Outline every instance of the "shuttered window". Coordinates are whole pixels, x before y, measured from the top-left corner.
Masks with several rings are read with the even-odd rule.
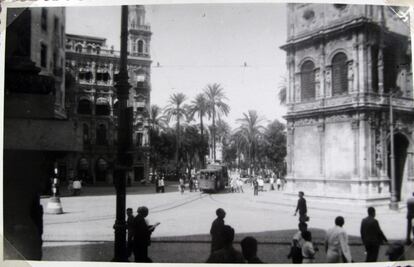
[[[332,91],[332,95],[339,95],[344,94],[348,92],[348,75],[347,58],[345,54],[343,53],[338,53],[333,57],[332,62],[332,84],[333,86]]]
[[[311,61],[307,61],[302,65],[301,70],[301,99],[304,100],[314,99],[315,97],[315,77],[314,72],[315,66],[313,62]]]

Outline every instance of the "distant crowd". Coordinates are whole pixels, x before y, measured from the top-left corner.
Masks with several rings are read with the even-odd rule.
[[[258,256],[258,242],[253,236],[245,236],[241,241],[241,252],[234,248],[233,243],[235,235],[235,231],[230,225],[226,225],[224,220],[226,213],[221,207],[215,211],[217,217],[212,223],[210,231],[211,239],[211,247],[210,254],[206,260],[207,263],[264,263]],[[312,237],[312,233],[308,228],[309,219],[306,201],[303,192],[299,192],[299,197],[294,215],[299,214],[298,231],[293,235],[290,250],[287,256],[294,263],[314,263],[316,255],[320,249],[313,243]],[[159,224],[149,225],[146,219],[149,212],[147,207],[139,207],[137,216],[133,216],[131,208],[127,209],[128,243],[128,256],[134,254],[135,262],[153,262],[148,256],[148,247],[151,242],[151,234]],[[326,231],[324,242],[324,249],[326,256],[324,262],[331,263],[348,263],[353,262],[353,259],[349,244],[348,234],[344,228],[345,220],[343,216],[337,216],[334,221],[334,227]],[[377,262],[379,251],[381,245],[389,242],[381,229],[378,220],[375,219],[376,211],[374,207],[369,207],[367,210],[368,216],[362,220],[360,229],[361,239],[366,251],[366,262]],[[387,256],[390,261],[404,260],[404,244],[396,242],[388,245]],[[408,222],[414,218],[414,197],[407,207],[408,211],[407,216]],[[411,244],[411,239],[412,225],[408,224],[407,242]]]

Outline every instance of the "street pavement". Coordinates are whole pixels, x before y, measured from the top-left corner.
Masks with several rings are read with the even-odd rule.
[[[297,231],[298,217],[293,216],[296,204],[296,200],[280,191],[271,191],[259,192],[259,196],[254,196],[250,186],[245,185],[244,189],[245,193],[228,193],[206,194],[187,191],[181,194],[176,183],[167,183],[166,192],[157,194],[153,185],[133,187],[127,188],[126,206],[132,208],[136,212],[137,206],[146,205],[150,211],[148,218],[150,223],[161,222],[151,237],[153,241],[149,251],[150,257],[156,262],[204,262],[208,256],[210,244],[209,230],[215,217],[215,210],[220,207],[226,210],[227,214],[225,220],[226,224],[231,225],[236,231],[236,248],[240,248],[238,242],[247,235],[254,236],[259,242],[259,255],[264,261],[281,263],[289,261],[286,257],[292,235]],[[115,219],[115,191],[113,187],[86,187],[80,196],[68,196],[63,188],[61,198],[64,214],[58,215],[44,214],[44,238],[43,260],[79,260],[110,261],[113,254],[113,243],[114,235],[113,226]],[[325,231],[333,226],[335,217],[341,214],[345,219],[344,227],[350,236],[351,247],[355,261],[363,261],[365,256],[359,236],[360,221],[367,215],[365,209],[361,208],[352,209],[332,203],[313,202],[307,199],[310,219],[309,227],[313,235],[313,239],[321,249],[317,256],[317,262],[323,262],[324,254],[322,245]],[[406,223],[405,210],[392,211],[387,208],[378,207],[377,218],[388,240],[404,240]],[[386,259],[383,246],[380,256],[381,261]],[[43,197],[42,203],[45,208],[48,200]]]

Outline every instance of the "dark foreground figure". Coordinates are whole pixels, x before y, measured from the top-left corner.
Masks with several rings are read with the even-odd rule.
[[[234,234],[235,233],[233,228],[227,225],[226,224],[223,228],[222,234],[223,248],[211,253],[209,257],[206,262],[209,263],[245,263],[245,260],[243,256],[239,251],[235,250],[233,246]]]
[[[153,262],[148,256],[148,247],[151,243],[151,235],[155,228],[159,223],[152,226],[148,225],[145,219],[148,215],[149,212],[147,207],[139,207],[137,211],[138,213],[134,219],[133,226],[133,250],[135,262]]]

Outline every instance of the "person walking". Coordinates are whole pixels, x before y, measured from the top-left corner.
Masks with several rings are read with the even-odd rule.
[[[211,226],[210,232],[211,238],[211,252],[213,252],[222,248],[223,246],[222,237],[222,233],[224,225],[224,219],[226,215],[225,211],[221,208],[218,208],[216,211],[217,218],[214,220]]]
[[[276,181],[277,189],[279,192],[281,189],[282,182],[280,178],[278,177]]]
[[[179,187],[181,194],[183,194],[185,189],[185,183],[183,178],[180,178],[179,181]]]
[[[145,218],[148,216],[149,212],[148,208],[144,206],[139,207],[137,211],[138,213],[133,222],[133,250],[135,262],[153,262],[148,256],[148,246],[150,246],[151,240],[151,234],[160,223],[156,223],[155,225],[148,225]]]
[[[211,253],[209,257],[206,262],[207,263],[245,263],[245,260],[242,254],[233,247],[234,234],[235,234],[234,230],[231,226],[225,225],[224,224],[222,231],[222,238],[223,246],[222,248]]]
[[[338,216],[335,220],[335,227],[328,230],[326,236],[325,240],[325,244],[326,258],[328,263],[340,263],[345,262],[349,263],[352,262],[352,258],[350,250],[348,243],[348,236],[346,232],[343,228],[345,222],[343,216]]]
[[[376,213],[375,208],[369,206],[368,210],[368,216],[362,220],[361,225],[360,231],[361,235],[361,238],[366,250],[366,262],[375,262],[377,261],[380,245],[384,242],[388,242],[380,227],[378,222],[375,218]]]
[[[301,190],[298,194],[299,198],[298,200],[296,209],[294,215],[295,216],[296,216],[298,211],[299,213],[299,222],[305,222],[309,221],[309,217],[307,215],[307,207],[306,200],[304,197],[304,192],[302,191]]]
[[[252,183],[254,191],[254,196],[257,196],[258,194],[259,188],[259,184],[257,178],[255,178]]]
[[[239,192],[244,193],[243,186],[243,181],[239,178],[238,177],[236,181],[237,187]]]
[[[298,225],[298,232],[295,233],[292,239],[291,248],[289,253],[287,257],[288,259],[292,259],[292,263],[302,263],[303,259],[302,252],[302,247],[305,241],[302,236],[303,232],[307,231],[308,227],[306,223],[301,221]]]
[[[165,191],[165,184],[164,177],[161,177],[158,181],[159,187],[159,191],[162,193],[166,192]]]
[[[264,263],[258,258],[257,253],[257,247],[258,249],[257,241],[254,237],[248,236],[249,237],[245,237],[241,242],[242,254],[245,259],[248,262],[246,263],[251,263],[255,264],[260,263]]]
[[[129,257],[132,255],[133,245],[133,237],[134,233],[133,226],[134,219],[133,212],[132,208],[127,208],[126,212],[127,214],[127,218],[126,222],[127,226],[127,257]]]
[[[275,190],[274,186],[275,180],[273,174],[270,178],[270,190],[273,191]]]
[[[301,262],[306,264],[310,263],[314,263],[315,261],[315,255],[318,250],[318,248],[314,248],[314,246],[312,242],[312,237],[311,232],[307,231],[303,231],[305,232],[302,232],[302,237],[304,241],[304,242],[301,248],[302,255],[303,261]]]
[[[406,243],[407,245],[411,245],[412,242],[411,237],[411,233],[413,233],[412,221],[414,217],[414,193],[412,193],[412,197],[410,197],[407,201],[407,228]]]

